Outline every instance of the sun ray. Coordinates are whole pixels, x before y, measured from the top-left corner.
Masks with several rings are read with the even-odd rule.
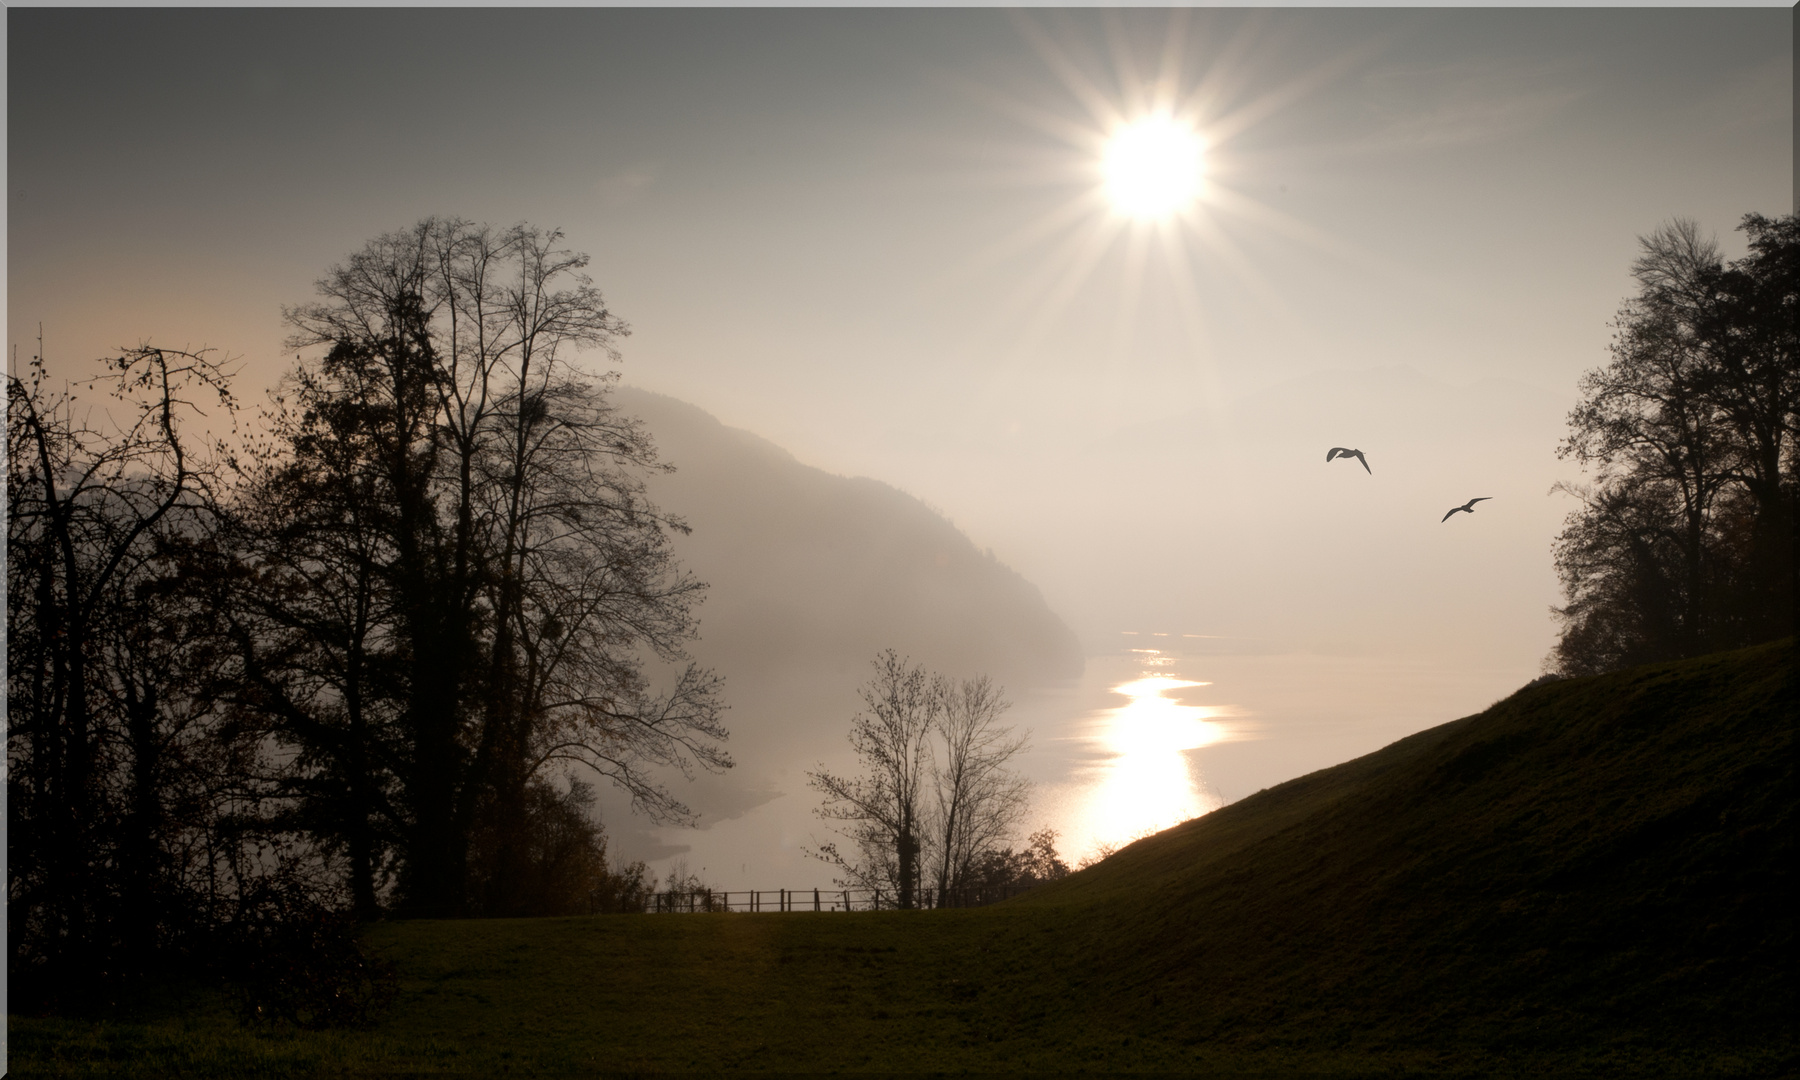
[[[1177,111],[1176,92],[1181,83],[1186,57],[1187,25],[1189,14],[1186,8],[1176,8],[1171,11],[1170,21],[1158,67],[1157,85],[1158,97],[1152,104],[1152,110],[1170,112]]]
[[[1128,45],[1118,11],[1105,8],[1101,13],[1107,52],[1111,59],[1111,66],[1116,75],[1126,115],[1141,115],[1155,110],[1157,104],[1146,91],[1148,85],[1139,71],[1136,57]]]
[[[1230,112],[1208,119],[1207,130],[1221,143],[1231,139],[1306,96],[1314,93],[1364,64],[1386,45],[1382,42],[1370,39],[1353,48],[1345,49],[1328,62],[1315,67]],[[1185,108],[1194,109],[1202,106],[1201,87],[1188,96]]]
[[[1253,50],[1267,22],[1267,12],[1253,11],[1246,14],[1247,28],[1226,38],[1222,52],[1211,57],[1187,98],[1179,107],[1198,115],[1203,114],[1212,101],[1218,100],[1233,83],[1243,78],[1242,72],[1249,68]]]
[[[1179,298],[1176,308],[1183,327],[1185,340],[1191,348],[1207,341],[1208,327],[1202,315],[1204,307],[1199,301],[1201,290],[1190,257],[1190,248],[1174,230],[1159,232],[1158,249],[1164,264],[1174,283],[1174,290]],[[1195,364],[1196,371],[1207,378],[1209,399],[1213,396],[1215,367],[1208,364]]]
[[[1013,17],[1034,49],[1103,130],[1123,122],[1125,115],[1112,98],[1089,78],[1050,34],[1024,13],[1013,10]]]
[[[1222,211],[1272,231],[1321,253],[1342,260],[1347,269],[1355,269],[1392,275],[1404,273],[1403,267],[1349,243],[1263,202],[1222,187],[1214,193],[1212,201]]]
[[[1228,27],[1217,13],[1170,12],[1162,34],[1109,9],[1084,26],[1060,12],[1008,15],[1062,95],[1060,106],[1026,92],[962,83],[957,88],[995,114],[1012,119],[1039,141],[1010,148],[988,143],[970,153],[988,160],[981,184],[1066,192],[1031,208],[933,277],[932,288],[948,290],[1008,266],[1012,285],[974,326],[974,341],[989,353],[997,381],[1047,376],[1053,358],[1059,377],[1080,377],[1082,357],[1109,386],[1133,384],[1141,408],[1153,412],[1174,406],[1189,391],[1215,402],[1228,367],[1213,347],[1229,303],[1266,313],[1270,333],[1292,338],[1300,299],[1276,282],[1271,239],[1325,255],[1349,268],[1391,273],[1342,238],[1328,234],[1251,193],[1283,159],[1266,146],[1246,155],[1234,144],[1274,116],[1352,74],[1386,42],[1347,43],[1330,57],[1266,89],[1265,71],[1286,69],[1292,40],[1273,17],[1256,12]],[[1051,338],[1077,328],[1098,338],[1083,353],[1055,347]],[[1142,377],[1182,379],[1180,391],[1145,395]],[[1166,320],[1173,337],[1150,334],[1148,319]]]
[[[1062,112],[1024,100],[1017,96],[960,75],[945,76],[946,84],[999,115],[1008,116],[1065,144],[1079,150],[1091,149],[1099,138],[1092,123],[1085,123]]]
[[[1120,283],[1120,302],[1115,310],[1114,329],[1112,337],[1112,354],[1108,359],[1115,365],[1130,355],[1136,334],[1138,311],[1140,307],[1146,268],[1145,250],[1150,242],[1152,230],[1143,228],[1128,229],[1124,262],[1124,273]]]
[[[1074,247],[1077,253],[1060,268],[1051,263],[1045,266],[1045,276],[1056,276],[1055,283],[1042,294],[1041,306],[1054,310],[1067,304],[1074,295],[1092,276],[1094,269],[1112,247],[1118,233],[1124,230],[1124,225],[1113,221],[1104,220],[1074,233],[1065,247]],[[1045,324],[1038,339],[1055,329],[1051,325]]]
[[[1085,194],[1079,198],[1067,200],[1054,209],[1038,216],[987,243],[963,253],[954,264],[940,271],[937,278],[945,288],[955,288],[973,280],[1009,259],[1024,253],[1055,237],[1060,237],[1083,224],[1095,215],[1094,198]]]
[[[1052,212],[989,245],[978,253],[990,265],[1029,250],[1041,242],[1049,242],[1050,250],[1034,261],[1034,268],[1020,278],[982,322],[979,335],[1005,341],[1003,366],[1010,370],[1028,365],[1045,338],[1056,330],[1054,321],[1031,315],[1061,309],[1092,277],[1096,267],[1113,245],[1123,223],[1099,213],[1094,194],[1086,193],[1067,201]],[[965,281],[982,270],[970,256],[953,272],[943,276],[944,287],[953,287],[957,280]]]

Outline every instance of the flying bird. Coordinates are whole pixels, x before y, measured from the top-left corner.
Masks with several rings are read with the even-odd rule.
[[[1340,456],[1347,458],[1353,457],[1360,461],[1367,472],[1372,473],[1363,452],[1358,449],[1350,449],[1339,447],[1330,448],[1326,459],[1327,463]]]
[[[1447,521],[1450,516],[1457,512],[1468,512],[1472,514],[1475,503],[1493,498],[1491,497],[1478,497],[1473,498],[1463,505],[1450,509],[1444,516],[1440,523]]]

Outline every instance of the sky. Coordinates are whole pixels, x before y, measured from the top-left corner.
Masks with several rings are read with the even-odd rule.
[[[8,344],[29,357],[40,327],[52,368],[75,377],[86,360],[140,341],[215,348],[241,360],[243,397],[255,402],[288,365],[280,308],[310,300],[313,280],[374,236],[433,214],[561,227],[632,334],[621,343],[625,382],[689,402],[832,473],[875,477],[920,498],[1037,586],[1091,656],[1080,686],[1015,688],[1019,716],[1039,733],[1033,769],[1061,828],[1079,831],[1083,731],[1122,700],[1111,689],[1151,670],[1207,687],[1234,735],[1194,751],[1201,802],[1228,800],[1483,707],[1538,673],[1555,636],[1552,540],[1572,502],[1549,489],[1581,475],[1554,452],[1582,372],[1602,363],[1639,237],[1675,216],[1692,218],[1738,255],[1740,216],[1794,209],[1792,9],[1232,10],[58,10],[8,8]],[[1102,192],[1101,158],[1119,126],[1164,111],[1205,141],[1200,193],[1173,219],[1125,219]],[[640,851],[705,857],[706,844],[639,830]],[[1338,445],[1364,449],[1372,471],[1323,455]],[[1479,494],[1493,499],[1445,523],[1441,513]],[[780,872],[802,873],[785,838]]]

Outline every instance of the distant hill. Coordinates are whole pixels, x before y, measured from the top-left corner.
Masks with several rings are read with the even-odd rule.
[[[1478,1044],[1533,1053],[1563,1047],[1747,1044],[1792,1046],[1796,1004],[1794,735],[1800,699],[1793,640],[1758,648],[1598,677],[1530,686],[1478,715],[1426,730],[1368,756],[1285,783],[1128,847],[1097,867],[1018,901],[1029,906],[1073,906],[1067,993],[1138,1025],[1142,1034],[1181,1044],[1353,1046]]]
[[[624,857],[658,858],[686,851],[696,867],[761,867],[766,874],[798,873],[803,864],[797,845],[815,826],[803,771],[847,750],[846,733],[875,654],[886,647],[951,677],[988,674],[1016,698],[1032,687],[1080,676],[1084,662],[1080,644],[1032,583],[978,547],[949,521],[914,497],[873,479],[835,475],[801,463],[785,450],[749,432],[728,427],[695,406],[638,388],[618,387],[615,400],[622,410],[643,420],[663,459],[677,471],[649,479],[649,495],[660,507],[687,520],[693,532],[673,539],[682,566],[707,584],[693,656],[724,677],[729,749],[739,766],[725,774],[669,779],[679,798],[700,813],[701,831],[649,829],[616,792],[601,788],[602,813]],[[733,820],[738,827],[727,836],[707,831]]]
[[[860,670],[879,649],[892,647],[947,673],[990,673],[999,680],[1026,683],[1076,677],[1083,659],[1075,636],[1047,606],[1038,588],[976,546],[950,522],[916,498],[874,479],[838,476],[804,464],[766,439],[725,425],[698,408],[663,395],[623,386],[615,392],[620,408],[643,419],[674,474],[653,479],[651,493],[659,505],[686,518],[694,533],[677,541],[683,563],[711,585],[703,610],[703,651],[737,664],[833,666],[846,657]]]

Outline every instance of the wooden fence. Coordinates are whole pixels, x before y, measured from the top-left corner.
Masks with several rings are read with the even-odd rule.
[[[751,912],[843,912],[899,909],[899,897],[893,890],[811,889],[737,892],[706,890],[664,892],[651,895],[646,911],[654,913]],[[927,909],[980,907],[1019,895],[1033,887],[1028,884],[982,888],[939,890],[929,888],[918,890],[913,907]]]

